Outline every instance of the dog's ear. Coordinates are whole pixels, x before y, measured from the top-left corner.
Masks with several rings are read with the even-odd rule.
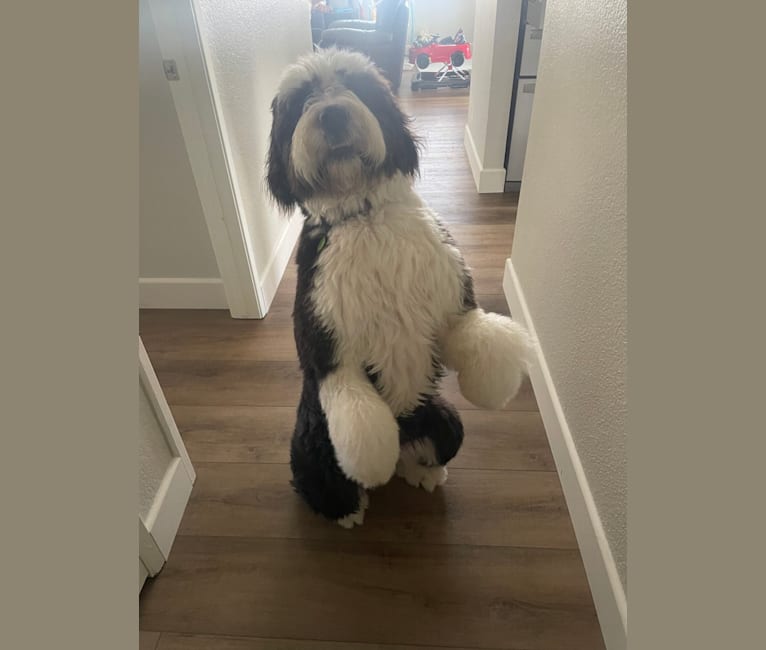
[[[398,171],[406,175],[415,175],[419,170],[419,141],[410,128],[411,119],[403,113],[392,91],[389,83],[379,72],[370,70],[363,73],[353,73],[346,76],[345,84],[360,98],[376,117],[383,133],[387,152],[384,168],[389,174]]]
[[[419,170],[419,140],[412,132],[410,128],[411,119],[401,111],[396,100],[392,95],[391,97],[395,112],[394,123],[394,131],[398,131],[398,137],[394,138],[393,142],[388,151],[392,166],[406,175],[414,176]]]
[[[279,207],[286,212],[291,210],[296,205],[297,199],[291,187],[288,174],[289,160],[292,131],[286,123],[285,109],[279,105],[278,97],[275,97],[271,104],[272,120],[266,179],[269,190]]]

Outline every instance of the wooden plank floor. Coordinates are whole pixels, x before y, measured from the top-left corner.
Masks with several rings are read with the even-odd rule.
[[[596,650],[604,647],[581,558],[534,396],[529,383],[505,410],[478,411],[459,395],[454,376],[446,380],[444,393],[460,408],[466,430],[465,447],[451,464],[448,483],[432,495],[397,480],[374,492],[364,526],[348,532],[309,513],[289,487],[289,443],[299,391],[299,374],[290,321],[295,274],[290,268],[282,283],[273,309],[264,321],[233,320],[220,311],[141,311],[140,332],[199,476],[168,563],[159,576],[147,582],[140,599],[141,648],[160,650],[419,650],[433,649]],[[503,264],[511,251],[517,196],[476,194],[462,144],[468,102],[466,91],[433,91],[411,95],[405,78],[402,99],[426,145],[418,188],[451,229],[474,272],[479,300],[487,309],[509,313],[502,291]]]

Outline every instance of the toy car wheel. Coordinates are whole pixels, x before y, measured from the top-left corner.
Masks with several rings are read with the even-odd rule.
[[[451,63],[455,67],[461,67],[465,61],[465,57],[462,51],[454,51],[450,56]]]
[[[422,53],[417,56],[416,60],[416,64],[419,69],[424,70],[429,67],[431,61],[429,54]]]

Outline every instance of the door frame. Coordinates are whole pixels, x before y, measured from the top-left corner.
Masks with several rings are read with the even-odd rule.
[[[170,89],[225,292],[231,316],[235,318],[263,318],[266,314],[267,301],[257,276],[254,252],[243,217],[244,212],[240,191],[232,169],[229,139],[217,92],[213,69],[208,65],[197,21],[197,0],[140,0],[140,10],[148,10],[155,28],[162,58],[175,61],[179,78],[168,82]]]
[[[161,483],[154,496],[152,505],[145,517],[139,516],[139,592],[146,577],[154,576],[161,570],[169,555],[196,478],[196,473],[193,467],[163,392],[140,337],[139,338],[139,388],[145,391],[170,451],[172,458],[166,469]]]

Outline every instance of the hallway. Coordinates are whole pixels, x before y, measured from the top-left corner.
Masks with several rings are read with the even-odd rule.
[[[504,411],[479,411],[459,395],[453,374],[445,380],[443,394],[459,408],[467,431],[464,447],[449,467],[449,481],[432,495],[409,487],[400,478],[373,492],[363,527],[349,531],[312,515],[290,488],[289,444],[300,387],[300,374],[290,327],[296,269],[289,267],[270,313],[264,321],[232,320],[225,311],[142,310],[139,330],[199,477],[167,565],[157,577],[148,581],[139,600],[143,650],[413,650],[438,649],[599,650],[603,643],[577,544],[534,396],[528,383]],[[463,131],[468,103],[468,91],[430,91],[412,94],[405,74],[401,99],[425,145],[418,189],[450,229],[473,271],[477,298],[484,309],[509,313],[501,285],[505,262],[512,248],[517,194],[477,195],[463,148]]]

